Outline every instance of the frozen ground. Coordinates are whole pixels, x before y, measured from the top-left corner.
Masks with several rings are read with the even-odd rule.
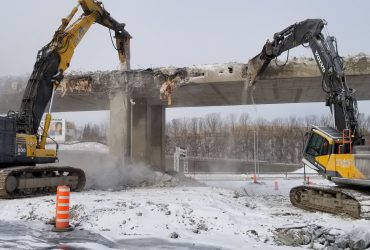
[[[205,187],[155,187],[133,188],[117,191],[105,191],[91,190],[72,194],[71,201],[72,224],[76,225],[76,230],[70,233],[57,235],[51,232],[51,226],[46,224],[53,217],[55,210],[55,197],[51,196],[13,200],[1,200],[0,217],[0,247],[46,248],[56,246],[82,247],[92,249],[112,248],[123,249],[250,249],[255,248],[278,249],[287,249],[287,246],[278,246],[274,239],[274,230],[280,228],[299,227],[309,225],[318,225],[341,234],[346,234],[355,229],[370,229],[368,221],[358,220],[316,212],[314,213],[303,211],[292,206],[287,195],[290,187],[301,184],[301,179],[278,180],[280,190],[275,190],[275,180],[269,179],[253,185],[250,181],[212,181]],[[323,180],[315,179],[315,183],[323,183]]]
[[[172,181],[166,176],[159,176],[157,183],[112,189],[97,190],[95,186],[83,192],[71,194],[71,222],[76,228],[74,232],[59,234],[51,232],[52,226],[47,224],[53,218],[55,211],[55,196],[50,196],[13,200],[0,200],[0,248],[23,249],[72,249],[76,248],[91,249],[234,249],[294,249],[276,242],[277,234],[288,230],[294,237],[310,230],[326,237],[355,237],[370,238],[370,221],[352,219],[318,212],[314,213],[301,210],[291,205],[288,196],[291,187],[302,184],[302,178],[283,178],[279,176],[260,177],[259,184],[253,184],[249,176],[241,175],[234,178],[227,176],[213,179],[195,176],[208,186],[202,186],[193,182]],[[305,243],[305,248],[323,249],[325,245]],[[310,177],[315,184],[330,184],[319,177]],[[88,171],[87,160],[84,170]],[[277,181],[278,190],[274,189]],[[304,240],[310,239],[305,236]]]

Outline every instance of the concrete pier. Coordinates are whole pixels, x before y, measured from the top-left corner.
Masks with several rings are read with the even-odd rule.
[[[129,144],[130,136],[130,107],[129,98],[126,90],[121,89],[117,89],[110,93],[110,126],[108,142],[109,144],[110,152],[115,156],[123,163],[127,163],[129,159],[130,147],[130,142]]]
[[[164,106],[158,105],[150,105],[146,99],[135,99],[132,101],[136,104],[132,104],[132,138],[130,139],[131,147],[131,156],[133,162],[143,162],[150,165],[153,168],[159,171],[165,169],[164,147],[165,125],[165,110]]]

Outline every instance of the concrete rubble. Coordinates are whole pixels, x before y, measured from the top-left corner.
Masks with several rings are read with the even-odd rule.
[[[196,186],[200,187],[201,186],[205,186],[205,185],[197,181],[182,174],[174,172],[170,173],[165,173],[154,171],[153,171],[151,176],[146,180],[142,182],[137,185],[139,187],[173,187]]]
[[[370,247],[370,230],[366,228],[357,228],[348,233],[332,228],[326,228],[316,224],[311,225],[283,228],[279,228],[273,231],[275,242],[280,245],[291,246],[295,247],[302,246],[307,246],[312,249],[323,250],[332,250],[349,249],[362,250]]]

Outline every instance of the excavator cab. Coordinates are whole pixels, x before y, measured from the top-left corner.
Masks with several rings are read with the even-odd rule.
[[[303,154],[303,163],[307,166],[317,171],[321,174],[326,174],[327,164],[335,146],[332,138],[324,134],[319,130],[313,129],[306,134],[306,142]]]
[[[364,151],[364,146],[356,146],[352,149],[352,141],[346,137],[345,131],[341,133],[330,127],[320,127],[314,126],[311,131],[307,135],[306,143],[304,149],[302,162],[307,166],[313,169],[330,180],[337,180],[342,181],[346,179],[360,179],[364,180],[368,178],[370,171],[370,155]]]
[[[324,137],[316,133],[313,132],[309,134],[309,139],[306,145],[305,153],[308,155],[316,157],[317,156],[328,155],[330,151],[331,153],[332,148],[332,144],[330,145],[329,146],[329,141]]]

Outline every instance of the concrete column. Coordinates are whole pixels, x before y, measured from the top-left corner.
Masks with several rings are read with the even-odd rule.
[[[110,94],[110,124],[109,143],[110,153],[114,156],[118,157],[123,164],[129,160],[130,150],[130,104],[128,95],[126,91],[120,89],[116,90]]]
[[[165,110],[164,106],[150,106],[150,121],[151,125],[150,130],[150,137],[151,141],[150,148],[150,161],[151,165],[155,170],[160,171],[165,171]]]
[[[131,147],[132,153],[132,162],[142,162],[147,164],[151,164],[148,158],[148,149],[149,139],[147,133],[148,128],[149,124],[147,117],[148,110],[147,105],[147,101],[144,99],[134,99],[135,104],[132,106],[133,110],[132,117],[133,115],[132,128],[132,149]]]
[[[132,158],[133,162],[142,162],[150,165],[154,169],[158,171],[165,171],[164,141],[165,130],[164,132],[165,124],[165,109],[161,106],[153,106],[147,103],[147,100],[143,99],[135,99],[135,104],[133,107],[132,138]]]

